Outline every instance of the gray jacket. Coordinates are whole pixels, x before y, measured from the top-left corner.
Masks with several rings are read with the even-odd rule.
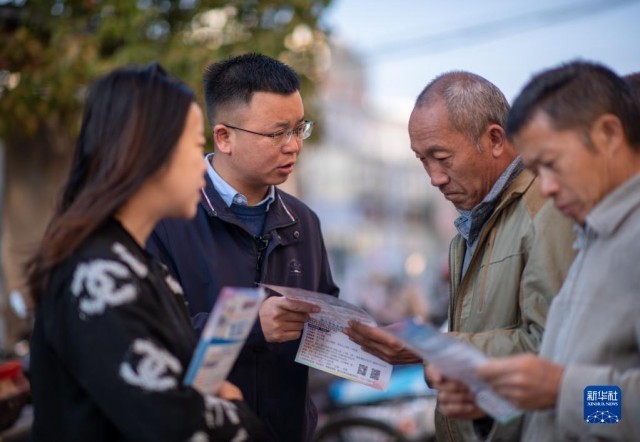
[[[523,440],[536,442],[577,440],[584,441],[609,440],[640,441],[640,173],[615,190],[592,210],[578,239],[579,252],[561,291],[552,303],[540,355],[565,366],[556,408],[528,415]],[[585,421],[583,413],[583,394],[586,386],[618,385],[622,392],[622,415],[619,424],[590,424]]]

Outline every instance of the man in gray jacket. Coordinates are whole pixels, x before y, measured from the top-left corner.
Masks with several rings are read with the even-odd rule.
[[[493,360],[479,370],[479,375],[489,382],[497,392],[524,410],[534,411],[527,416],[523,441],[601,440],[640,441],[640,271],[640,114],[640,103],[634,99],[629,84],[604,66],[582,62],[575,62],[542,73],[533,78],[516,100],[508,120],[507,131],[528,167],[538,174],[543,194],[554,198],[557,207],[577,223],[579,252],[561,289],[551,307],[539,357],[530,354]]]

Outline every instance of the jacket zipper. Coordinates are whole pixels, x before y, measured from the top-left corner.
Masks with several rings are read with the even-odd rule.
[[[449,260],[450,282],[450,296],[448,316],[449,317],[448,321],[449,323],[448,327],[449,331],[453,331],[454,323],[454,308],[459,287],[458,278],[458,274],[457,269],[455,265],[456,258],[457,257],[453,255],[456,253],[456,239],[454,238],[451,242],[449,246]]]
[[[261,278],[262,268],[267,249],[271,238],[271,234],[266,234],[266,235],[255,237],[255,239],[257,246],[257,253],[256,268],[255,283],[261,283]]]
[[[480,284],[479,303],[479,312],[483,312],[485,297],[487,277],[489,272],[488,267],[492,257],[495,243],[496,231],[497,229],[492,228],[489,238],[488,248],[489,246],[488,255],[487,269],[483,272],[481,286]]]
[[[477,240],[477,244],[480,244],[484,242],[491,229],[493,229],[497,218],[510,204],[525,192],[514,192],[506,197],[506,199],[495,208],[492,214],[482,227],[482,232],[480,236]],[[471,258],[471,260],[467,268],[467,272],[463,277],[460,284],[457,288],[455,295],[455,301],[453,298],[451,302],[455,302],[455,307],[452,311],[452,313],[458,311],[457,315],[454,314],[454,322],[459,323],[461,319],[463,298],[460,293],[467,284],[469,270],[478,258],[481,250],[477,247]],[[452,326],[450,326],[450,330],[454,330]]]

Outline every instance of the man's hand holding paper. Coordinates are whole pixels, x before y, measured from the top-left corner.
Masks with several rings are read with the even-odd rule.
[[[506,423],[522,413],[505,399],[492,390],[491,386],[478,376],[477,370],[488,362],[487,358],[481,351],[446,334],[442,334],[432,326],[412,320],[406,320],[392,325],[385,329],[407,347],[418,354],[438,371],[428,370],[427,375],[431,387],[440,389],[439,396],[445,400],[445,406],[444,410],[473,418],[479,417],[480,412],[472,407],[467,407],[473,397],[477,406],[500,422]],[[467,392],[473,393],[471,397]]]
[[[438,406],[443,415],[455,419],[476,419],[486,416],[486,413],[476,405],[475,399],[475,395],[471,392],[466,384],[457,380],[447,378],[440,373],[432,364],[425,367],[425,378],[429,387],[438,390],[437,396],[438,402]]]
[[[265,336],[271,335],[272,339],[297,338],[302,330],[301,340],[296,357],[296,361],[314,368],[382,390],[386,390],[392,370],[392,366],[374,355],[366,352],[350,340],[344,331],[348,326],[349,321],[368,324],[375,328],[375,321],[361,308],[329,295],[296,288],[268,285],[262,286],[284,296],[269,298],[271,305],[262,307],[265,311],[264,320],[262,308],[260,314]]]
[[[477,372],[480,377],[491,386],[494,391],[521,409],[530,410],[553,408],[556,404],[564,369],[561,365],[556,364],[532,354],[524,354],[492,360],[478,368]]]
[[[422,359],[418,355],[404,347],[404,345],[390,334],[385,332],[383,328],[367,325],[353,320],[349,322],[349,327],[344,329],[344,333],[349,337],[351,341],[361,346],[363,350],[391,364],[397,365],[402,364],[412,364],[422,362]]]
[[[299,338],[305,323],[309,321],[311,313],[319,313],[320,309],[317,305],[299,300],[289,299],[283,296],[272,296],[264,301],[259,311],[259,316],[262,329],[267,342],[284,342],[294,340]]]

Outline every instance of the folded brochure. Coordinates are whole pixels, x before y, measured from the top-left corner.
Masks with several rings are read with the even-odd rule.
[[[392,370],[392,365],[365,351],[357,344],[351,341],[342,331],[352,319],[371,326],[376,326],[375,320],[367,313],[363,309],[331,295],[295,288],[262,284],[261,285],[289,299],[302,301],[316,305],[320,307],[320,312],[310,314],[310,319],[304,326],[295,361],[331,374],[382,390],[387,390]]]
[[[224,287],[221,291],[211,313],[208,318],[191,361],[184,380],[184,385],[190,385],[203,394],[216,394],[234,364],[241,349],[257,318],[260,306],[266,295],[263,288],[244,288]]]
[[[490,386],[478,377],[475,373],[477,368],[488,361],[487,357],[478,349],[451,336],[441,333],[432,326],[414,319],[408,319],[384,328],[385,330],[397,338],[408,348],[436,367],[444,376],[464,382],[476,396],[477,405],[499,422],[504,423],[508,422],[520,415],[522,412],[505,399],[497,395]]]

